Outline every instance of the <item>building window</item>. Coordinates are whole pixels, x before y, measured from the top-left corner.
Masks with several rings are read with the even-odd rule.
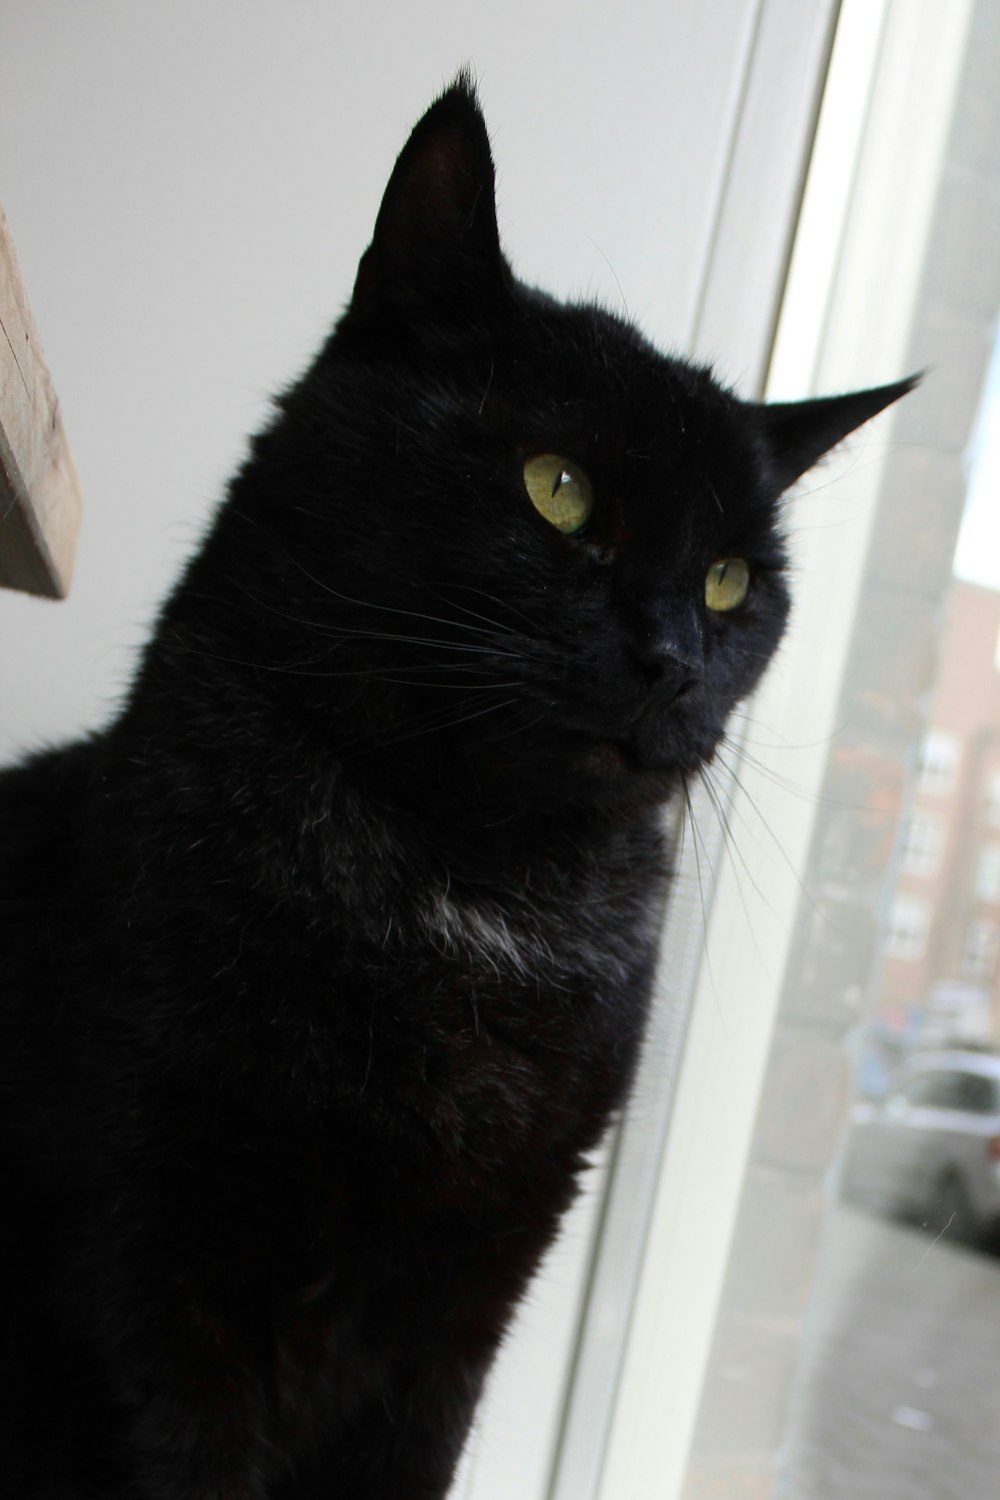
[[[937,796],[948,796],[954,788],[960,755],[960,744],[957,736],[944,730],[931,728],[924,736],[918,755],[918,788],[921,793]]]
[[[886,946],[886,955],[891,958],[912,962],[921,959],[925,951],[931,911],[930,905],[925,899],[905,893],[900,893],[895,898],[891,908]]]
[[[1000,844],[988,844],[982,850],[976,877],[975,894],[978,899],[985,902],[1000,902]]]
[[[988,796],[987,813],[987,821],[991,827],[1000,827],[1000,772],[994,772],[990,779]]]
[[[995,973],[1000,931],[996,923],[985,920],[972,921],[967,931],[962,958],[962,977],[968,981],[989,982]]]
[[[912,814],[907,826],[902,855],[901,869],[903,874],[927,879],[938,871],[943,843],[944,825],[942,818],[934,814],[917,811]]]

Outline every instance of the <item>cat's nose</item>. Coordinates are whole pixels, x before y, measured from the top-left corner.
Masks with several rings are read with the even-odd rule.
[[[648,689],[662,706],[666,706],[688,693],[701,681],[704,666],[703,645],[700,621],[694,611],[664,613],[644,611],[630,642],[633,654],[640,668]]]
[[[681,698],[697,686],[701,679],[702,672],[701,663],[689,661],[679,654],[661,646],[655,649],[636,650],[635,654],[648,689],[661,707],[666,707]]]

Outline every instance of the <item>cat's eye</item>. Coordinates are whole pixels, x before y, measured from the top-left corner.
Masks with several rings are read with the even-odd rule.
[[[579,464],[563,456],[545,453],[529,458],[524,465],[524,484],[533,505],[546,521],[563,533],[574,534],[582,530],[592,513],[594,502],[593,490],[589,478]]]
[[[705,604],[711,611],[726,612],[738,608],[745,600],[749,591],[750,575],[749,566],[744,559],[731,557],[718,560],[709,568],[705,582]]]

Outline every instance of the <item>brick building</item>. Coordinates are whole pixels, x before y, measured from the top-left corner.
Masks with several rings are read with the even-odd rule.
[[[889,907],[885,953],[877,1015],[891,1026],[927,1043],[950,1039],[980,1042],[1000,1041],[1000,986],[997,961],[1000,950],[1000,591],[958,581],[952,589],[929,725],[922,743],[898,859],[896,888]]]

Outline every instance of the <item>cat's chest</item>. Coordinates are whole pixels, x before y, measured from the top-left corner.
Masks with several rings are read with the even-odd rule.
[[[543,923],[521,902],[508,905],[441,895],[423,914],[423,940],[393,976],[385,1003],[376,1000],[364,1046],[364,1089],[401,1133],[411,1125],[431,1157],[486,1177],[536,1154],[573,1156],[591,1147],[628,1087],[644,1025],[655,950],[656,904],[646,894],[588,905],[551,906]]]

